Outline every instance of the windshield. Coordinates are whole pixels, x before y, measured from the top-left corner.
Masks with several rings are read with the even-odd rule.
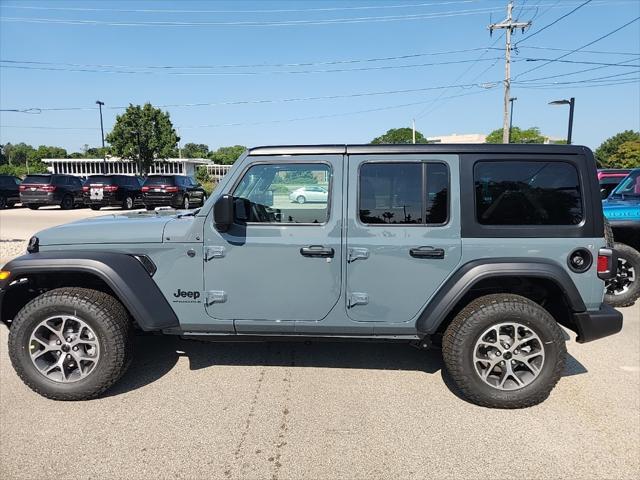
[[[620,183],[613,191],[611,195],[612,197],[627,196],[640,197],[640,169],[632,171],[624,180],[623,179]]]

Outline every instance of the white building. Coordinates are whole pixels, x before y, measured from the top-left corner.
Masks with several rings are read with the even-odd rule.
[[[82,177],[92,175],[105,173],[109,174],[140,175],[138,164],[134,161],[112,157],[106,159],[106,172],[103,171],[104,160],[100,158],[84,159],[71,159],[67,158],[55,159],[43,159],[42,161],[47,164],[47,168],[50,173],[63,174],[69,174]],[[172,158],[164,160],[156,160],[147,173],[151,175],[154,174],[171,174],[184,175],[195,177],[196,171],[199,166],[206,166],[208,170],[211,168],[215,170],[215,167],[229,167],[224,165],[216,165],[211,160],[199,158],[193,159]],[[227,169],[223,169],[225,174]]]
[[[441,136],[427,137],[427,142],[432,143],[452,144],[485,143],[486,141],[486,134],[455,134]]]

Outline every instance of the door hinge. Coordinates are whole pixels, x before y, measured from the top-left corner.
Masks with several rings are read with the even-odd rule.
[[[350,263],[356,260],[361,259],[368,259],[369,257],[369,250],[366,248],[359,248],[353,247],[355,248],[349,248],[348,251],[348,263]]]
[[[349,295],[348,302],[348,308],[351,308],[357,305],[364,305],[368,304],[368,294],[361,292],[353,292]]]
[[[227,299],[227,294],[223,291],[208,291],[206,295],[205,302],[205,306],[211,305],[215,303],[225,303]]]
[[[223,258],[225,255],[225,246],[207,246],[205,248],[204,261],[208,261],[214,258]]]

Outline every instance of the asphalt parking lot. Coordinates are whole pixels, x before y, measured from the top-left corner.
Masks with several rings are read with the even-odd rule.
[[[625,324],[621,334],[579,346],[571,333],[567,366],[558,386],[543,404],[529,409],[510,411],[484,409],[465,402],[450,385],[438,351],[424,352],[399,344],[317,343],[278,343],[212,344],[159,336],[136,337],[136,359],[123,379],[98,400],[70,403],[49,401],[26,389],[14,372],[7,357],[7,328],[0,328],[0,477],[5,478],[220,478],[224,479],[443,478],[493,479],[499,477],[528,479],[585,478],[634,479],[640,477],[640,306],[623,309]],[[0,212],[0,239],[27,238],[47,222],[61,222],[101,213],[88,210],[37,212],[22,209]]]

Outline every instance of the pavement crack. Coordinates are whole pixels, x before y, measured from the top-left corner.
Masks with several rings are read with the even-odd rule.
[[[282,408],[280,421],[277,438],[272,442],[275,449],[275,455],[268,459],[273,462],[273,467],[272,480],[278,480],[280,471],[282,467],[282,449],[288,444],[289,418],[290,412],[291,394],[292,374],[296,364],[296,353],[295,344],[290,345],[290,356],[289,365],[286,369],[284,375],[283,382],[286,382],[284,390],[284,404]]]

